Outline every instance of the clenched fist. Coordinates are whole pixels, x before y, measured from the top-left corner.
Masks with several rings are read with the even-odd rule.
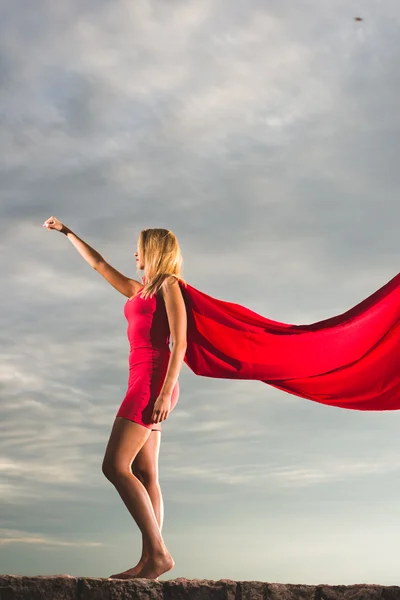
[[[48,230],[53,229],[54,229],[61,232],[64,226],[58,219],[53,216],[52,216],[44,222],[43,226],[47,228]]]

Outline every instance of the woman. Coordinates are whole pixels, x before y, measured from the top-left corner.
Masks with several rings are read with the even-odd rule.
[[[49,230],[55,230],[65,234],[85,260],[116,289],[129,299],[125,302],[124,313],[128,321],[128,337],[130,344],[128,389],[115,418],[102,466],[104,474],[116,488],[142,533],[142,555],[136,566],[123,572],[112,575],[111,578],[144,578],[155,579],[173,568],[174,560],[165,545],[161,533],[163,518],[163,502],[158,477],[158,460],[162,421],[166,419],[177,403],[179,395],[178,377],[186,350],[187,323],[186,308],[178,281],[182,262],[182,257],[177,239],[173,233],[165,229],[145,229],[140,232],[136,255],[137,270],[144,270],[143,284],[120,273],[105,261],[103,257],[52,215],[43,225]],[[170,332],[172,337],[172,352],[169,348]]]
[[[294,325],[271,320],[239,304],[216,299],[195,288],[179,278],[182,259],[176,237],[166,229],[151,229],[140,232],[137,256],[139,268],[145,270],[144,285],[127,278],[107,264],[102,257],[52,216],[44,225],[49,229],[56,229],[65,233],[84,258],[128,299],[125,305],[125,315],[129,322],[128,336],[131,343],[129,384],[127,393],[117,413],[103,465],[103,471],[117,489],[142,532],[143,546],[141,559],[135,567],[112,577],[136,577],[155,578],[174,567],[174,562],[161,537],[162,517],[162,499],[157,478],[160,422],[166,418],[176,403],[179,394],[177,377],[183,360],[196,375],[216,378],[257,380],[283,391],[329,406],[360,411],[400,410],[400,273],[360,303],[340,315],[306,325]],[[174,342],[171,357],[165,346],[170,327]]]

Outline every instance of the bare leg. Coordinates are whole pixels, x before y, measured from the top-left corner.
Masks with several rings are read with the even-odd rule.
[[[160,575],[172,569],[175,564],[172,557],[165,546],[151,502],[150,497],[146,489],[133,473],[129,473],[120,476],[112,481],[117,490],[132,516],[135,520],[142,533],[143,541],[143,546],[146,552],[146,560],[143,564],[142,569],[138,572],[136,568],[111,576],[111,578],[119,578],[146,577],[156,579]],[[142,574],[143,569],[146,569],[146,575]],[[151,565],[151,570],[145,567]]]
[[[159,483],[158,474],[158,461],[161,442],[161,431],[152,431],[148,439],[137,455],[132,465],[132,471],[143,484],[148,492],[150,497],[158,524],[161,532],[164,514],[163,500]],[[138,564],[130,570],[134,574],[138,573],[142,568],[150,556],[150,552],[142,535],[142,553]]]
[[[152,481],[147,483],[145,482],[143,483],[148,493],[152,503],[153,509],[161,532],[163,523],[164,515],[164,510],[163,499],[162,495],[161,488],[158,481]],[[142,535],[142,554],[138,563],[134,568],[138,572],[151,555],[150,551],[147,545],[144,537]]]
[[[134,568],[135,577],[140,578],[149,578],[158,580],[158,576],[155,577],[159,570],[159,562],[158,557],[151,552],[147,545],[144,537],[142,535],[142,555],[138,563]],[[161,488],[158,481],[153,481],[150,483],[144,484],[150,496],[156,517],[161,531],[163,523],[164,513],[164,508]]]
[[[146,489],[140,481],[131,472],[123,475],[121,473],[113,482],[113,483],[125,504],[141,531],[145,545],[149,552],[156,554],[160,552],[164,553],[166,550],[150,498]]]
[[[142,555],[138,564],[132,570],[135,574],[135,578],[141,578],[158,579],[158,575],[157,575],[164,566],[164,559],[155,553],[149,548],[145,538],[142,538],[143,544]],[[153,480],[144,484],[152,501],[155,514],[161,530],[164,516],[163,501],[161,490],[158,480]],[[172,558],[172,569],[175,564]]]
[[[143,427],[128,420],[116,417],[103,465],[103,473],[112,482],[142,533],[144,546],[153,561],[153,566],[149,578],[155,578],[174,567],[174,562],[164,543],[150,497],[145,487],[131,471],[131,465],[137,453],[147,440],[150,432],[145,432]],[[111,577],[117,578],[117,574]],[[129,576],[128,572],[124,573]]]
[[[161,531],[163,523],[164,517],[164,507],[162,494],[160,485],[158,481],[155,480],[144,484],[151,500],[160,531]]]

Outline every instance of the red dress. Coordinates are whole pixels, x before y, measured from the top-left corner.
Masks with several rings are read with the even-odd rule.
[[[160,293],[155,295],[151,298],[143,299],[140,292],[132,298],[127,300],[124,307],[124,313],[128,323],[127,334],[130,345],[128,389],[116,416],[124,417],[151,430],[161,431],[161,422],[155,424],[151,419],[155,402],[163,386],[171,352],[169,346],[169,340],[170,332],[164,300]],[[175,407],[179,397],[179,381],[177,381],[172,393],[170,411]]]

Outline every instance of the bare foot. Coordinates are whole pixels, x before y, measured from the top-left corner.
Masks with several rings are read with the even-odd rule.
[[[148,559],[146,558],[141,558],[138,564],[134,567],[123,572],[116,574],[110,576],[109,579],[127,579],[136,578],[138,573],[140,572]],[[158,576],[156,579],[158,580]]]
[[[141,578],[154,579],[158,580],[158,577],[164,573],[170,570],[174,567],[175,563],[171,555],[167,552],[164,554],[160,554],[147,559],[143,567],[135,576],[137,578]]]

